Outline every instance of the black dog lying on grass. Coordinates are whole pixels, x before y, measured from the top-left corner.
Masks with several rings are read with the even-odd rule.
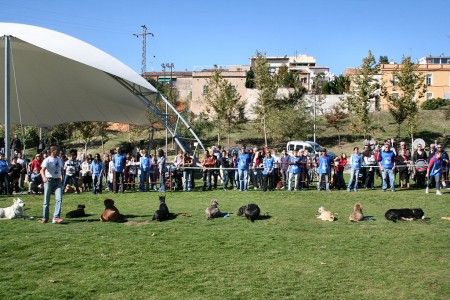
[[[424,212],[422,209],[418,208],[408,209],[410,208],[404,208],[400,209],[392,209],[388,210],[385,214],[385,218],[390,221],[396,222],[399,220],[405,220],[409,221],[419,219],[423,219],[424,217]]]
[[[169,217],[169,210],[165,202],[165,196],[161,196],[163,195],[159,196],[160,203],[159,208],[160,209],[156,210],[153,216],[152,220],[155,220],[160,222],[168,219]]]
[[[241,216],[244,214],[246,218],[252,222],[260,216],[260,209],[258,205],[256,204],[247,204],[249,205],[241,206],[238,211],[237,216]]]
[[[86,216],[84,209],[85,209],[85,205],[78,205],[76,210],[70,211],[67,213],[66,214],[66,218],[77,218]]]

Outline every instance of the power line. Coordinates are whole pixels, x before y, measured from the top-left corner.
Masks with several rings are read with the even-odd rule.
[[[146,36],[149,35],[154,36],[154,34],[149,32],[148,34],[147,31],[147,27],[144,25],[142,25],[143,32],[139,34],[133,34],[134,37],[135,35],[138,39],[141,35],[143,37],[142,54],[141,71],[141,75],[144,75],[146,71]]]

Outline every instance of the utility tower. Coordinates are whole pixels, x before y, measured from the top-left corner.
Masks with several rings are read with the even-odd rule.
[[[141,35],[143,39],[142,52],[142,56],[141,71],[141,75],[144,76],[144,74],[146,71],[146,36],[149,35],[154,36],[154,34],[149,32],[148,34],[147,32],[147,28],[145,25],[141,25],[143,32],[139,34],[133,34],[134,37],[135,35],[138,39]]]

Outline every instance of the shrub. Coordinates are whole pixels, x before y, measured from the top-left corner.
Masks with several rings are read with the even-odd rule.
[[[446,106],[450,105],[450,100],[446,99],[438,98],[434,98],[425,101],[421,104],[421,108],[425,110],[437,110],[442,109]]]

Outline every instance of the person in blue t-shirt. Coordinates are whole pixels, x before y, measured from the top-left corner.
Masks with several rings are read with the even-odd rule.
[[[325,191],[330,191],[329,188],[329,184],[330,164],[330,158],[327,154],[327,152],[326,148],[323,148],[319,157],[318,175],[318,179],[319,181],[317,187],[319,191],[323,189],[327,190]]]
[[[94,157],[94,159],[91,164],[91,172],[93,180],[93,187],[92,194],[101,194],[102,192],[102,186],[103,168],[103,164],[99,153],[97,153]]]
[[[250,155],[246,152],[246,148],[244,144],[241,148],[241,152],[239,152],[238,159],[238,167],[239,179],[240,191],[247,191],[248,187],[248,171],[250,163]]]
[[[351,168],[350,177],[347,189],[348,193],[352,189],[352,185],[355,192],[356,192],[358,188],[358,183],[359,173],[361,166],[362,157],[360,153],[359,152],[359,147],[354,147],[354,152],[351,156],[350,160]]]
[[[389,182],[390,188],[392,192],[395,192],[394,182],[395,178],[394,170],[396,169],[395,154],[390,148],[390,144],[386,143],[384,147],[383,151],[381,151],[378,157],[379,164],[382,175],[382,190],[386,192],[387,186],[387,179]]]
[[[119,181],[120,183],[120,190],[123,194],[125,189],[124,184],[124,178],[125,158],[122,148],[118,147],[117,150],[116,148],[117,152],[113,157],[114,161],[114,175],[115,173],[114,180],[114,184],[115,188],[114,191],[116,194],[119,190]]]
[[[149,158],[147,150],[146,151],[145,149],[141,151],[141,155],[139,164],[140,174],[138,189],[138,190],[142,192],[146,192],[149,191],[149,185],[150,165],[150,158]]]
[[[429,183],[426,188],[426,192],[428,195],[429,191],[429,186],[431,186],[433,182],[434,181],[436,189],[436,195],[443,195],[440,191],[440,183],[443,169],[443,165],[442,152],[437,151],[434,156],[430,159],[427,171],[426,178],[430,177],[431,179]]]
[[[274,159],[271,155],[271,151],[266,151],[266,156],[263,160],[263,162],[261,166],[264,168],[263,171],[263,179],[262,190],[265,191],[268,189],[269,191],[273,191],[274,168]]]
[[[300,164],[301,158],[295,150],[294,150],[292,155],[290,156],[289,167],[288,192],[289,191],[291,191],[292,179],[294,179],[294,187],[295,191],[299,191],[299,184]]]
[[[8,173],[10,167],[8,163],[5,159],[5,158],[4,154],[0,152],[0,193],[3,192],[9,196],[11,191],[12,192],[10,188],[10,178]]]

